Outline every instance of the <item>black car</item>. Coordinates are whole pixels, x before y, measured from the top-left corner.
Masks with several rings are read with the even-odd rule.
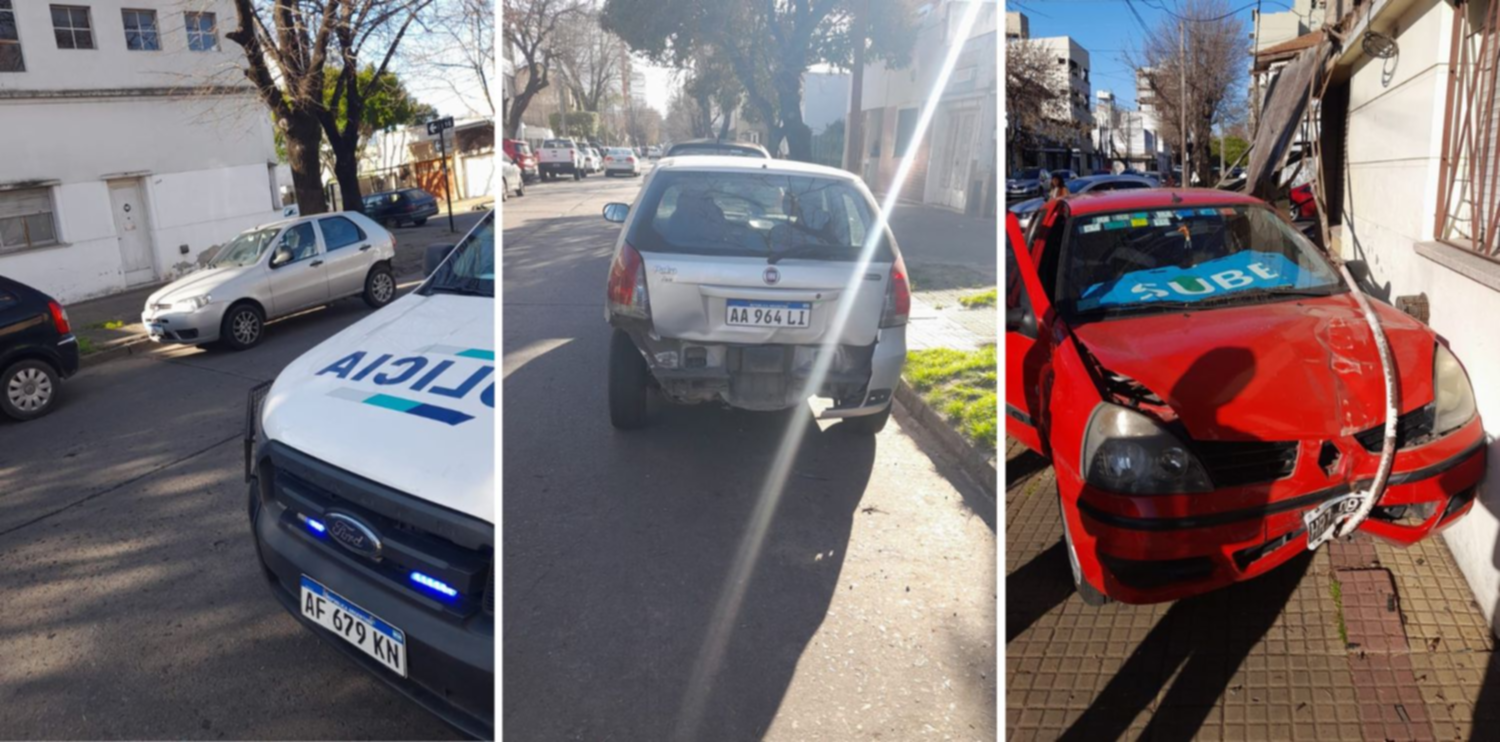
[[[710,139],[698,139],[675,144],[666,153],[667,158],[689,155],[741,156],[768,159],[772,159],[769,152],[763,147],[758,144]]]
[[[366,216],[388,227],[398,227],[405,223],[421,226],[431,217],[438,213],[437,198],[423,189],[410,188],[368,195],[364,196],[364,212]]]
[[[62,379],[72,376],[79,368],[79,347],[71,329],[66,311],[61,304],[42,292],[0,275],[0,411],[17,420],[25,421],[47,414],[55,406]]]

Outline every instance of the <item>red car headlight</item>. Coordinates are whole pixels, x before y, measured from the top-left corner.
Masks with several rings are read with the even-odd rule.
[[[1122,494],[1147,495],[1212,491],[1213,486],[1201,462],[1181,441],[1146,415],[1114,404],[1101,403],[1092,414],[1084,442],[1082,463],[1084,479],[1092,486]]]

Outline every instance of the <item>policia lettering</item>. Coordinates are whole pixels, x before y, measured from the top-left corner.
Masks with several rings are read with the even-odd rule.
[[[368,353],[358,350],[319,371],[316,375],[332,374],[341,379],[363,381],[367,378],[376,385],[389,386],[409,386],[410,390],[458,399],[467,397],[481,384],[493,374],[494,365],[486,365],[473,370],[462,382],[452,386],[443,386],[435,383],[456,364],[453,360],[443,359],[430,366],[426,356],[408,356],[395,359],[392,354],[381,354],[364,366],[360,366]],[[487,407],[494,408],[495,383],[491,382],[480,394],[480,401]],[[449,374],[450,380],[459,378],[456,374]]]

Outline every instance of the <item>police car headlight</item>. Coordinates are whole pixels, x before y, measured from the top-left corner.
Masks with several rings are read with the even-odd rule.
[[[182,312],[193,312],[207,305],[211,300],[211,296],[207,295],[195,297],[175,301],[172,305],[173,311]]]
[[[1121,494],[1142,495],[1211,491],[1212,486],[1204,468],[1193,453],[1174,436],[1146,415],[1114,404],[1102,403],[1094,410],[1085,438],[1082,463],[1084,478],[1090,485]]]
[[[1464,425],[1475,417],[1477,409],[1470,381],[1460,363],[1450,350],[1441,344],[1437,344],[1434,358],[1433,379],[1436,411],[1433,430],[1440,436]]]

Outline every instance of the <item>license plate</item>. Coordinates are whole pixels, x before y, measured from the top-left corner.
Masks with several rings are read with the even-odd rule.
[[[161,325],[153,324],[147,324],[147,330],[148,336],[153,339],[161,339],[165,334],[165,330]]]
[[[740,326],[791,328],[805,328],[810,326],[811,310],[811,302],[778,302],[739,300],[730,299],[727,303],[727,311],[726,324]]]
[[[301,614],[356,647],[403,678],[407,677],[405,633],[304,575],[301,578]]]
[[[1304,526],[1308,537],[1308,550],[1315,550],[1325,542],[1331,540],[1342,522],[1358,505],[1359,494],[1349,494],[1325,502],[1314,508],[1303,513]]]

